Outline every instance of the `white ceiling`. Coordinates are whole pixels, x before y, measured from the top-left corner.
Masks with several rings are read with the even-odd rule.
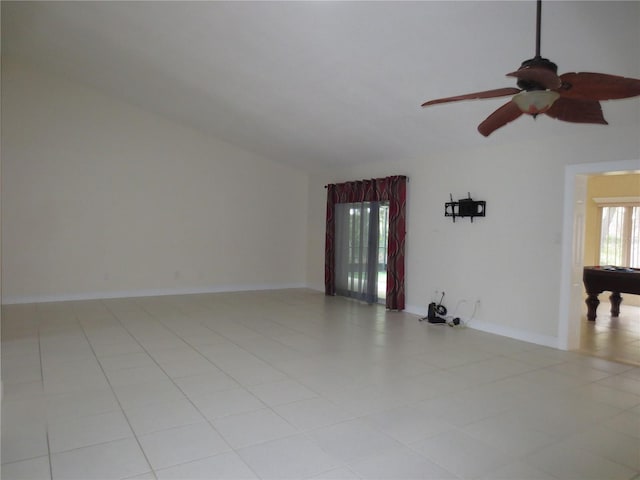
[[[419,104],[429,99],[515,85],[514,80],[503,76],[535,53],[535,1],[426,2],[2,2],[2,56],[55,70],[146,109],[171,118],[275,160],[312,169],[338,163],[356,163],[426,157],[439,151],[576,133],[640,122],[640,98],[603,103],[608,127],[562,123],[546,117],[520,119],[484,138],[476,130],[477,125],[506,99],[497,99],[457,103],[422,109]],[[547,1],[543,3],[542,54],[559,65],[559,72],[592,71],[640,78],[640,2]]]

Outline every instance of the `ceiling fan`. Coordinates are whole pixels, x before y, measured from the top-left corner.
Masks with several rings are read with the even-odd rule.
[[[518,88],[509,87],[431,100],[423,103],[422,107],[455,101],[513,96],[510,101],[495,111],[478,126],[478,131],[486,137],[499,128],[516,119],[525,113],[534,116],[543,113],[553,118],[567,122],[582,123],[607,124],[603,116],[600,101],[604,100],[628,98],[640,95],[640,79],[627,78],[613,75],[586,72],[557,75],[557,65],[540,55],[541,0],[537,0],[536,31],[536,52],[534,58],[524,61],[518,70],[506,75],[517,78]]]

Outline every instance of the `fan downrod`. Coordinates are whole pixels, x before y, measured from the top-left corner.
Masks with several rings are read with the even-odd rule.
[[[531,68],[543,68],[551,71],[557,75],[557,65],[549,60],[541,56],[541,24],[542,0],[536,0],[536,24],[535,28],[536,32],[535,45],[535,55],[533,58],[523,61],[519,69],[519,70]],[[540,85],[535,82],[520,78],[516,84],[522,89],[526,91],[539,90],[546,90],[544,86]]]

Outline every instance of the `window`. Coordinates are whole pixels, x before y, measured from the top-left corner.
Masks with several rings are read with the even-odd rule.
[[[640,268],[640,203],[613,203],[613,199],[600,199],[601,207],[600,252],[599,261],[600,265],[607,265]]]

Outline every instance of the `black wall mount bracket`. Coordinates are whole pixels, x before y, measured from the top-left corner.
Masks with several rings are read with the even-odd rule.
[[[452,217],[454,224],[456,217],[470,217],[472,223],[474,217],[484,217],[486,213],[486,201],[476,201],[471,198],[470,193],[468,193],[468,198],[464,199],[460,199],[457,201],[453,201],[452,195],[450,194],[451,201],[445,203],[445,217]]]

